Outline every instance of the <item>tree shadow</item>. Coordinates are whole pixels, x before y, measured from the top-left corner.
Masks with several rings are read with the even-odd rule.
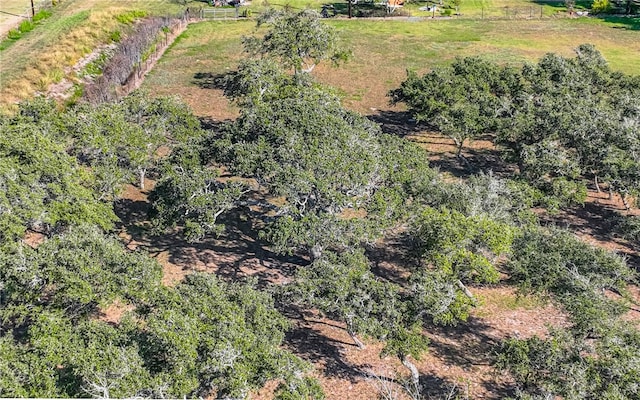
[[[609,23],[614,24],[613,28],[616,29],[636,30],[640,30],[640,17],[636,15],[634,16],[610,15],[599,15],[595,17]]]
[[[285,338],[285,345],[293,352],[300,357],[308,361],[317,365],[324,365],[324,374],[328,376],[346,379],[353,383],[357,381],[366,375],[366,369],[372,367],[369,365],[354,365],[345,361],[345,357],[343,351],[344,346],[355,346],[355,344],[346,342],[328,337],[313,327],[306,319],[306,311],[291,305],[287,305],[287,310],[282,310],[283,315],[294,321],[294,327],[287,332]]]
[[[221,73],[214,74],[210,72],[198,72],[194,74],[193,79],[191,83],[203,89],[213,89],[224,90],[227,86],[226,81],[227,77],[234,73],[231,72]]]
[[[457,178],[468,178],[473,175],[484,173],[492,172],[494,176],[502,178],[513,178],[517,173],[517,166],[505,161],[504,154],[498,149],[486,148],[478,149],[466,147],[462,149],[462,158],[458,158],[452,153],[442,153],[430,160],[430,165]]]
[[[453,326],[433,326],[429,329],[430,339],[429,351],[448,365],[470,369],[476,366],[490,366],[495,365],[497,350],[501,343],[501,339],[491,334],[492,327],[481,319],[472,316],[466,322]],[[496,380],[481,383],[493,398],[500,399],[515,396],[515,387],[507,383],[502,383]]]
[[[141,200],[119,199],[114,202],[114,211],[118,219],[115,225],[116,230],[127,232],[130,235],[132,239],[141,237],[144,233],[146,231],[149,218],[149,211],[151,207],[147,201]]]
[[[258,287],[262,288],[291,279],[299,266],[308,264],[309,261],[298,256],[281,255],[273,252],[257,238],[257,231],[252,231],[242,227],[242,220],[230,221],[233,215],[228,215],[221,222],[225,223],[226,228],[224,233],[218,238],[209,237],[202,241],[195,243],[187,241],[180,233],[153,238],[153,246],[160,251],[170,251],[169,259],[171,263],[209,271],[226,280],[233,281],[251,276],[258,279]]]
[[[219,222],[225,225],[225,231],[218,237],[209,237],[197,242],[188,241],[184,236],[182,230],[178,229],[159,235],[153,235],[149,228],[148,213],[150,206],[148,202],[121,199],[116,208],[117,215],[123,222],[118,223],[118,228],[130,237],[128,245],[133,245],[146,251],[155,257],[166,253],[166,261],[184,271],[206,271],[214,273],[222,279],[231,281],[251,277],[256,278],[260,288],[291,279],[299,266],[307,265],[310,261],[298,255],[281,255],[270,250],[267,245],[258,238],[258,229],[255,221],[238,209],[232,210],[220,217]]]
[[[462,151],[462,159],[456,156],[455,151],[447,152],[427,151],[431,154],[430,165],[459,178],[465,178],[483,172],[492,171],[496,176],[511,177],[516,173],[517,169],[514,164],[506,162],[503,152],[496,148],[472,148],[467,142]],[[454,148],[453,142],[449,138],[437,133],[435,127],[419,123],[413,119],[409,111],[398,111],[382,110],[374,114],[368,115],[367,118],[380,125],[381,130],[385,133],[402,137],[413,136],[414,142],[419,145],[430,148],[446,146]],[[494,142],[495,138],[489,134],[477,139],[477,141],[487,141]]]
[[[558,12],[567,10],[567,8],[564,0],[533,0],[532,3],[542,6],[552,7],[554,10]],[[592,4],[592,0],[576,0],[574,8],[580,10],[585,9],[590,9]]]
[[[409,111],[396,111],[382,110],[377,112],[377,114],[372,114],[367,116],[368,119],[380,125],[381,129],[385,133],[402,137],[424,131],[427,127],[417,123],[411,115]]]
[[[415,265],[418,261],[412,252],[414,247],[412,239],[409,234],[402,232],[384,238],[383,243],[366,248],[366,256],[372,263],[371,271],[377,276],[384,279],[402,286],[406,286],[410,266]]]
[[[479,365],[491,365],[494,361],[491,355],[500,343],[499,339],[487,332],[493,328],[481,319],[471,316],[466,322],[453,326],[432,326],[429,330],[431,336],[430,351],[450,365],[466,366]],[[450,341],[454,342],[457,344],[446,343]]]
[[[201,126],[204,130],[214,132],[218,132],[222,131],[233,122],[231,119],[217,120],[210,117],[207,116],[199,118]]]
[[[612,208],[608,205],[591,202],[585,204],[568,208],[555,215],[551,215],[546,213],[540,216],[541,222],[554,225],[568,229],[575,233],[587,235],[599,241],[611,243],[615,245],[619,253],[623,254],[627,259],[627,264],[640,272],[640,252],[636,243],[621,238],[616,231],[616,224],[619,219],[624,217],[619,211]]]

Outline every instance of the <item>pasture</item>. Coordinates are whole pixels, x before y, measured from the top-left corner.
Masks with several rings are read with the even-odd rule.
[[[576,19],[526,20],[517,21],[503,20],[428,20],[418,21],[396,20],[330,20],[340,33],[344,45],[352,50],[353,56],[349,62],[337,68],[322,64],[313,72],[320,81],[337,89],[347,107],[366,114],[389,108],[386,92],[397,86],[406,76],[407,69],[423,72],[433,67],[451,62],[454,58],[477,55],[503,63],[518,64],[536,59],[550,51],[569,56],[580,43],[595,44],[613,68],[626,73],[639,73],[640,57],[639,34],[626,23],[608,22],[599,19],[581,18]],[[229,118],[235,116],[235,110],[215,87],[212,77],[233,70],[242,54],[241,36],[253,33],[254,23],[250,21],[232,22],[204,22],[191,25],[160,61],[143,86],[147,90],[156,95],[178,94],[190,104],[198,114],[215,118]]]
[[[345,106],[383,124],[384,129],[399,127],[399,133],[417,134],[436,165],[448,174],[443,182],[453,181],[452,164],[464,169],[451,155],[452,141],[434,132],[421,132],[410,123],[401,106],[391,107],[386,93],[404,81],[408,69],[421,73],[449,63],[457,57],[478,56],[502,64],[517,65],[536,61],[548,51],[570,56],[580,43],[593,43],[615,70],[631,74],[640,74],[640,18],[554,18],[565,9],[562,1],[494,0],[463,0],[459,17],[447,19],[397,18],[361,19],[332,18],[325,21],[337,29],[343,46],[353,51],[351,61],[336,67],[324,62],[312,74],[341,98]],[[434,394],[458,393],[460,398],[503,398],[513,394],[514,379],[494,369],[496,345],[510,336],[548,335],[547,326],[567,326],[565,315],[554,304],[516,292],[516,288],[502,284],[473,288],[479,301],[468,322],[458,327],[437,328],[430,332],[431,350],[417,365]],[[13,107],[15,102],[49,90],[51,86],[64,80],[74,82],[74,65],[89,54],[98,54],[106,43],[116,42],[141,15],[164,15],[180,11],[181,7],[172,1],[63,0],[51,17],[0,52],[0,112]],[[257,236],[256,227],[263,222],[239,213],[229,213],[230,229],[221,236],[195,244],[186,242],[175,230],[156,236],[150,233],[148,216],[158,167],[145,191],[127,184],[115,209],[122,220],[120,236],[127,241],[127,247],[151,254],[163,265],[163,283],[174,286],[193,270],[207,272],[235,280],[248,275],[280,282],[290,278],[286,273],[307,262],[299,257],[278,258]],[[234,70],[243,56],[241,36],[255,33],[255,20],[197,22],[190,25],[161,58],[141,87],[153,96],[176,95],[189,104],[198,116],[215,121],[233,119],[239,110],[224,97],[217,79]],[[399,361],[379,357],[383,344],[372,340],[367,350],[357,350],[342,324],[311,309],[291,317],[292,327],[284,342],[286,347],[311,363],[329,399],[372,399],[377,393],[371,374],[394,377],[402,367]],[[606,237],[598,234],[612,209],[622,210],[615,197],[607,200],[604,193],[591,193],[587,205],[555,215],[543,215],[544,222],[572,225],[588,241],[634,255],[637,264],[637,251],[617,241],[596,241]],[[398,264],[406,254],[394,237],[378,241],[370,252],[377,268],[392,277],[408,273]],[[468,148],[489,162],[500,157],[491,158],[495,144],[479,139]],[[506,7],[530,11],[530,19],[500,19]],[[293,0],[287,4],[295,9],[318,8],[324,3],[318,0]],[[430,14],[417,9],[426,3],[408,3],[403,10],[419,17]],[[273,398],[274,382],[270,382],[255,396],[260,399]],[[250,7],[257,13],[268,3],[255,1]],[[162,146],[148,156],[154,158],[169,148]],[[19,5],[20,0],[5,0],[2,6]],[[116,144],[141,143],[123,139]],[[177,337],[184,342],[188,335]]]

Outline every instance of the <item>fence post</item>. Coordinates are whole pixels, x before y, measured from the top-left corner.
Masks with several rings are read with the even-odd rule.
[[[543,6],[541,6],[540,9],[540,19],[543,19]]]

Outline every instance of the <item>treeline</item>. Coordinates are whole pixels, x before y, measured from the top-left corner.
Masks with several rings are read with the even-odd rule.
[[[461,182],[450,182],[429,166],[427,152],[407,140],[383,133],[375,123],[342,107],[339,99],[304,71],[325,59],[341,60],[346,53],[336,46],[335,33],[308,10],[293,14],[273,11],[260,17],[268,30],[263,39],[246,41],[257,58],[248,58],[224,80],[225,92],[241,109],[239,119],[207,131],[182,103],[168,98],[151,99],[140,93],[115,103],[61,110],[43,99],[22,104],[17,115],[0,119],[0,187],[0,247],[0,396],[59,397],[183,397],[243,398],[272,378],[281,382],[274,396],[281,399],[322,399],[322,390],[309,373],[309,365],[281,347],[289,323],[276,309],[291,306],[314,308],[343,323],[356,345],[363,347],[373,340],[386,343],[382,353],[396,357],[407,369],[407,381],[398,380],[413,398],[425,398],[427,390],[415,363],[428,349],[427,331],[437,325],[464,324],[476,302],[473,285],[495,283],[503,271],[521,291],[549,298],[568,315],[568,327],[552,331],[548,339],[511,339],[502,343],[495,362],[515,377],[521,398],[638,398],[640,333],[619,319],[632,302],[625,289],[638,278],[622,257],[586,244],[565,230],[540,226],[531,208],[534,181],[500,179],[487,172]],[[152,205],[150,234],[176,230],[192,241],[223,233],[231,209],[254,221],[256,240],[280,254],[296,254],[306,259],[287,284],[258,290],[254,282],[223,282],[211,275],[195,273],[173,288],[160,285],[161,267],[141,251],[129,251],[109,233],[115,220],[113,205],[123,184],[136,181],[142,186],[149,170],[158,180],[149,197]],[[410,247],[403,280],[389,280],[376,269],[371,247],[392,230],[402,230]],[[103,311],[115,302],[126,311],[118,321],[105,322]],[[47,236],[43,244],[25,243],[26,231]],[[243,179],[220,179],[221,166],[235,176]],[[321,41],[292,40],[303,32]],[[162,146],[170,150],[167,157],[157,157]],[[606,295],[606,291],[622,294],[618,300]]]

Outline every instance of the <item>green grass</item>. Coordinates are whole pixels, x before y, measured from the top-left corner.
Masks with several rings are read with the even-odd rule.
[[[35,23],[39,22],[52,16],[53,12],[47,9],[43,9],[38,12],[33,16],[32,21]]]
[[[480,303],[480,307],[474,312],[474,316],[482,318],[490,317],[492,314],[490,310],[494,309],[515,311],[520,310],[532,310],[539,309],[547,305],[547,304],[543,298],[537,296],[529,295],[525,296],[516,294],[508,293],[495,292],[484,295],[478,295],[478,299]],[[488,310],[485,306],[489,306]]]
[[[136,20],[144,17],[148,14],[146,11],[136,10],[131,10],[133,11],[128,11],[126,12],[116,16],[116,20],[121,23],[126,25],[130,25]]]
[[[462,0],[458,18],[515,18],[539,18],[541,14],[545,18],[567,11],[563,0]],[[320,10],[323,4],[332,4],[340,15],[347,15],[347,1],[299,0],[277,0],[268,2],[269,6],[278,8],[289,7],[295,10],[299,10],[308,8]],[[402,9],[404,13],[409,13],[413,16],[431,17],[433,13],[426,11],[420,11],[419,8],[433,3],[433,1],[421,0],[411,0],[406,2]],[[354,15],[360,10],[365,10],[371,7],[370,3],[362,2],[352,7]],[[264,2],[254,1],[249,8],[255,11],[260,11],[264,9]],[[579,0],[576,5],[576,9],[589,8],[591,0]],[[443,0],[444,6],[450,5],[451,1]],[[438,11],[436,17],[442,16]],[[380,5],[378,8],[383,9]]]
[[[525,62],[534,62],[549,51],[572,57],[574,48],[586,42],[595,44],[614,69],[628,73],[638,73],[640,62],[640,44],[637,33],[618,21],[607,21],[599,19],[564,19],[520,21],[516,24],[511,21],[434,20],[413,22],[398,20],[357,20],[335,19],[327,21],[337,29],[344,44],[353,50],[354,57],[350,62],[337,69],[326,65],[319,66],[314,72],[320,81],[335,87],[347,106],[362,113],[371,113],[373,109],[389,109],[387,91],[397,86],[406,76],[407,69],[425,72],[431,68],[449,63],[456,57],[478,55],[497,62],[519,65]],[[191,25],[160,61],[142,86],[154,94],[178,94],[188,101],[198,114],[224,118],[232,117],[235,110],[223,100],[219,91],[201,88],[202,83],[193,77],[198,73],[221,74],[233,69],[242,55],[240,36],[252,32],[254,25],[251,21],[232,22],[207,22]]]

